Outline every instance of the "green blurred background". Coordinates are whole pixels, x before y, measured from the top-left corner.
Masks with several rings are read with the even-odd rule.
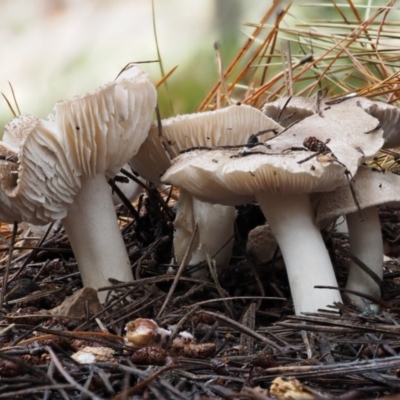
[[[55,102],[95,88],[113,79],[128,62],[136,61],[157,60],[157,54],[153,31],[152,0],[0,0],[0,45],[2,58],[0,72],[0,91],[12,98],[8,83],[12,84],[22,113],[31,113],[45,118],[51,111]],[[218,78],[218,74],[213,43],[218,40],[223,61],[226,66],[253,29],[242,25],[244,21],[258,22],[273,1],[244,0],[154,0],[158,40],[165,72],[178,65],[177,69],[168,81],[169,93],[173,106],[172,110],[164,86],[159,91],[159,101],[163,117],[174,114],[194,111],[201,100]],[[5,101],[0,101],[0,122],[2,128],[12,115]],[[146,64],[142,67],[151,74],[155,82],[161,78],[159,64]],[[291,11],[300,16],[302,0],[296,0]],[[333,12],[332,8],[316,8],[315,13],[328,15]],[[355,4],[369,4],[368,0],[360,1]],[[331,0],[322,0],[318,3],[331,3]],[[281,1],[282,7],[290,1]],[[383,2],[374,0],[374,5]]]

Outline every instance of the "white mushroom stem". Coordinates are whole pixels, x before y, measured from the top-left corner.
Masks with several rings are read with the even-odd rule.
[[[360,215],[356,212],[347,214],[346,217],[349,233],[350,249],[351,253],[371,269],[377,275],[381,278],[383,277],[383,242],[379,217],[377,208],[374,206],[363,209],[364,220],[360,220]],[[379,299],[381,297],[379,285],[355,263],[351,260],[348,279],[346,286],[347,289],[361,292]],[[364,306],[366,301],[357,296],[349,294],[349,297],[359,305]]]
[[[286,267],[296,315],[305,312],[315,312],[319,309],[327,309],[328,305],[342,301],[339,291],[332,289],[314,289],[315,285],[338,286],[330,258],[319,229],[315,222],[314,214],[307,194],[280,195],[258,194],[257,199],[262,210],[267,219],[279,245]]]
[[[193,250],[190,256],[188,265],[196,265],[207,260],[207,254],[211,257],[215,257],[217,271],[221,272],[224,268],[228,266],[232,251],[233,246],[234,224],[236,217],[236,212],[234,207],[208,203],[200,201],[182,189],[177,205],[177,211],[176,218],[174,222],[175,231],[174,240],[174,252],[179,264],[182,260],[191,240],[196,225],[198,225],[198,230],[197,235],[194,240]],[[191,277],[202,278],[207,274],[208,268],[201,268],[191,273]]]
[[[62,221],[69,239],[79,267],[84,286],[92,287],[96,289],[110,285],[108,278],[118,277],[122,282],[133,281],[133,276],[128,256],[118,224],[113,203],[111,198],[109,186],[104,174],[99,174],[92,179],[83,179],[81,189],[68,209],[67,217]],[[99,292],[100,301],[105,301],[106,292]]]
[[[207,252],[210,257],[214,257],[218,273],[228,266],[232,253],[233,246],[234,224],[236,217],[236,212],[234,207],[215,204],[209,204],[193,198],[194,219],[199,228],[199,246],[193,252],[189,265],[195,265],[207,259]],[[198,278],[202,278],[207,270],[193,272],[191,276]]]

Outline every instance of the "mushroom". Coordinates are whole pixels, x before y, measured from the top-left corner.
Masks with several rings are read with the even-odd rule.
[[[359,108],[350,111],[344,107],[340,107],[335,110],[327,110],[321,114],[314,114],[290,128],[280,135],[253,149],[245,148],[238,152],[234,150],[214,150],[210,151],[198,150],[182,154],[173,160],[173,164],[162,177],[162,181],[172,184],[189,192],[200,200],[225,204],[243,204],[247,198],[256,198],[279,244],[286,266],[296,314],[316,311],[341,300],[339,292],[332,290],[314,290],[315,285],[338,286],[330,259],[314,216],[308,193],[330,191],[347,183],[346,173],[355,174],[360,163],[377,152],[383,144],[382,131],[379,129],[367,136],[369,140],[365,140],[364,132],[376,127],[378,122]],[[324,146],[326,151],[315,151],[310,141]],[[329,141],[329,148],[325,145]]]
[[[1,160],[1,199],[6,208],[13,212],[9,215],[2,214],[4,221],[22,220],[36,224],[44,224],[50,221],[62,219],[66,231],[79,266],[84,285],[96,288],[109,285],[109,277],[124,281],[133,280],[130,264],[117,221],[107,179],[113,177],[130,158],[135,155],[146,136],[150,126],[156,102],[156,90],[147,75],[136,66],[132,66],[121,73],[116,81],[108,84],[93,92],[57,103],[52,119],[44,121],[28,115],[16,118],[7,125],[0,148],[5,160]],[[100,298],[106,298],[104,292]]]
[[[246,144],[251,134],[257,134],[261,131],[266,131],[258,136],[263,140],[270,138],[282,130],[280,126],[254,108],[246,105],[236,105],[214,111],[180,116],[167,119],[161,121],[162,132],[160,132],[157,123],[153,124],[148,136],[136,156],[131,159],[130,163],[132,167],[140,176],[156,184],[161,184],[160,177],[171,164],[171,158],[178,156],[180,152],[194,147],[205,146],[211,147],[241,145]],[[216,263],[219,270],[228,265],[234,241],[227,242],[233,235],[233,229],[236,213],[233,207],[204,203],[181,191],[177,207],[177,214],[174,224],[176,231],[174,237],[174,252],[178,262],[182,260],[194,231],[195,224],[199,226],[198,235],[195,239],[189,265],[195,265],[206,259],[206,255],[215,256]],[[200,277],[205,274],[205,269],[196,271],[195,276]]]
[[[262,109],[264,113],[284,127],[286,127],[295,122],[311,116],[315,113],[322,112],[327,108],[344,107],[359,107],[379,121],[379,126],[383,131],[383,137],[385,141],[383,148],[392,148],[400,146],[400,109],[393,105],[378,101],[373,101],[363,97],[359,97],[354,94],[350,94],[338,98],[330,99],[323,99],[318,96],[319,95],[309,98],[299,96],[283,97],[273,102],[265,104]],[[366,134],[370,133],[367,130]]]
[[[361,97],[353,97],[355,98],[350,98],[344,101],[344,105],[349,106],[353,104],[361,108],[366,112],[374,117],[379,121],[379,125],[382,130],[385,141],[383,148],[392,148],[400,146],[400,111],[398,107],[378,101],[374,101]]]
[[[334,191],[318,195],[315,200],[316,218],[318,223],[323,226],[341,215],[346,215],[351,253],[373,271],[379,278],[383,278],[383,242],[377,206],[390,203],[398,203],[400,199],[399,189],[400,185],[400,176],[389,172],[381,173],[362,165],[353,179],[353,187],[358,204],[356,204],[349,186],[341,186]],[[360,292],[378,299],[382,298],[380,288],[377,282],[365,272],[354,262],[350,260],[349,274],[346,286],[347,289]],[[364,299],[356,295],[349,293],[350,299],[363,306],[367,303]],[[362,210],[363,219],[359,214],[359,208]]]

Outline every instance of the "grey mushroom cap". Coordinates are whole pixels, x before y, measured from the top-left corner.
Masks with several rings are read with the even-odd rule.
[[[316,221],[322,226],[343,214],[356,213],[360,207],[362,209],[379,205],[396,205],[400,204],[400,176],[390,172],[383,173],[365,166],[361,166],[352,181],[352,184],[358,204],[358,207],[356,203],[349,185],[345,185],[336,189],[334,192],[323,193],[316,196],[313,201],[316,212]]]
[[[285,131],[284,135],[276,137],[267,142],[268,144],[277,151],[283,152],[294,147],[301,148],[304,144],[306,139],[315,138],[326,145],[337,160],[343,164],[351,174],[355,174],[359,165],[374,156],[384,144],[383,134],[383,130],[378,127],[379,121],[365,112],[359,107],[348,107],[344,104],[339,104],[332,108],[327,109],[320,113],[307,117]],[[257,147],[253,151],[259,151]]]
[[[383,131],[383,137],[385,141],[383,148],[392,148],[400,146],[400,108],[380,101],[374,101],[364,97],[353,96],[349,96],[339,99],[321,99],[319,106],[319,110],[317,110],[317,101],[316,96],[308,98],[299,96],[294,96],[290,98],[285,96],[271,103],[266,103],[261,110],[269,117],[278,122],[285,128],[296,121],[302,120],[318,112],[323,112],[328,108],[346,107],[350,108],[359,107],[367,113],[377,119],[380,127]]]
[[[162,120],[161,137],[157,122],[154,122],[145,141],[136,156],[131,159],[130,163],[133,169],[142,177],[156,184],[161,183],[160,177],[171,164],[171,160],[185,150],[196,147],[211,147],[246,144],[251,134],[256,134],[261,131],[267,131],[259,137],[260,142],[269,138],[282,131],[281,126],[255,108],[245,105],[234,105],[229,107],[213,111],[178,116]]]
[[[163,181],[186,190],[203,201],[229,205],[245,204],[253,200],[256,194],[265,192],[276,193],[303,193],[325,191],[335,188],[347,182],[344,172],[345,168],[340,164],[329,161],[319,161],[315,159],[312,164],[313,168],[309,165],[297,164],[308,152],[288,153],[283,155],[251,154],[247,156],[240,156],[236,150],[196,150],[180,155],[174,160],[173,164],[162,177]]]
[[[162,177],[163,181],[185,189],[203,201],[217,201],[227,205],[243,204],[258,193],[266,192],[277,193],[306,193],[322,191],[328,191],[347,183],[345,172],[355,175],[360,164],[375,155],[383,144],[382,130],[378,129],[373,133],[365,136],[365,132],[377,127],[377,120],[358,108],[349,110],[345,107],[338,107],[333,110],[326,110],[322,115],[316,114],[301,121],[281,134],[262,145],[251,148],[244,147],[241,151],[234,150],[194,151],[182,154],[175,159],[172,166]],[[330,153],[318,156],[315,152],[304,147],[303,142],[312,136],[324,143],[328,143]],[[306,161],[310,155],[317,155]],[[205,186],[203,179],[207,179]]]
[[[383,136],[385,141],[383,148],[392,148],[400,146],[400,110],[398,107],[379,101],[374,101],[361,97],[355,97],[345,101],[344,105],[349,107],[354,104],[359,107],[379,121],[380,127],[384,132]]]

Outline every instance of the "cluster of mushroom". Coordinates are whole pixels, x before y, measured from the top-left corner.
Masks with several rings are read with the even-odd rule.
[[[329,208],[326,199],[332,197],[332,193],[341,199],[351,196],[351,184],[357,198],[362,197],[365,185],[378,196],[383,190],[390,191],[399,182],[396,176],[376,173],[362,166],[384,146],[391,146],[398,141],[395,127],[388,124],[380,110],[384,109],[399,114],[393,107],[362,99],[333,102],[323,101],[318,104],[309,98],[304,106],[304,99],[294,98],[267,105],[263,111],[283,127],[273,127],[275,134],[255,145],[244,145],[237,148],[224,148],[219,144],[210,143],[206,149],[199,142],[186,144],[186,148],[193,148],[178,155],[172,150],[173,161],[160,180],[171,184],[201,201],[228,206],[244,204],[256,199],[264,213],[278,242],[285,262],[296,313],[311,312],[326,308],[342,299],[338,290],[314,289],[318,285],[337,287],[336,277],[317,222],[327,218],[322,210]],[[364,222],[360,224],[355,213],[357,206],[353,204],[343,211],[338,204],[331,206],[332,215],[347,214],[351,233],[351,250],[380,277],[382,276],[382,247],[369,245],[377,240],[377,233],[381,238],[375,205],[377,201],[363,201],[358,201],[364,212]],[[374,280],[367,274],[359,272],[355,263],[351,268],[348,289],[379,297],[379,291]],[[372,237],[354,232],[371,232]],[[310,202],[311,193],[319,200]],[[358,296],[352,296],[357,302],[363,303]],[[291,117],[295,124],[287,122]]]
[[[146,139],[138,152],[130,161],[131,166],[141,177],[158,185],[162,183],[161,176],[171,165],[171,160],[178,156],[181,152],[196,148],[211,148],[246,144],[248,139],[252,134],[263,131],[260,136],[261,140],[266,140],[283,130],[278,124],[253,107],[242,105],[234,105],[229,107],[210,112],[199,113],[174,117],[161,121],[161,127],[156,121],[152,126]],[[221,205],[217,202],[204,202],[182,187],[178,185],[180,192],[174,224],[175,231],[174,238],[174,250],[176,261],[181,262],[188,247],[197,224],[199,232],[195,235],[192,250],[189,256],[188,266],[196,266],[206,260],[208,255],[213,258],[219,271],[228,265],[231,256],[233,244],[234,224],[236,217],[235,204]],[[207,268],[202,268],[190,274],[195,277],[204,277]]]
[[[337,281],[318,224],[342,214],[347,215],[352,252],[382,278],[382,241],[375,204],[381,204],[383,190],[389,193],[386,201],[397,201],[394,188],[399,184],[396,176],[375,173],[362,165],[376,154],[382,146],[400,145],[396,123],[390,124],[384,116],[388,113],[397,121],[400,117],[397,108],[363,99],[351,99],[341,102],[315,101],[298,98],[284,99],[267,105],[262,112],[246,105],[236,105],[215,111],[175,117],[151,124],[156,103],[156,90],[146,74],[135,65],[121,73],[115,81],[91,93],[58,103],[48,120],[40,120],[30,115],[17,117],[7,125],[0,146],[0,219],[6,222],[23,221],[39,224],[61,219],[79,265],[84,285],[96,288],[108,285],[110,276],[122,281],[133,281],[129,260],[118,225],[107,179],[113,177],[127,161],[141,177],[156,184],[169,183],[181,189],[175,223],[174,250],[177,261],[181,262],[193,235],[194,241],[188,265],[195,265],[211,256],[220,270],[228,264],[231,253],[234,221],[236,217],[234,206],[258,201],[278,242],[286,266],[296,314],[317,311],[342,300],[338,290],[314,289],[318,285],[337,287]],[[379,288],[370,276],[359,272],[355,263],[351,268],[347,287],[379,298]],[[352,197],[353,189],[364,214],[364,222],[360,223]],[[363,192],[376,192],[375,200],[366,200]],[[194,275],[199,277],[204,275],[204,268]]]

